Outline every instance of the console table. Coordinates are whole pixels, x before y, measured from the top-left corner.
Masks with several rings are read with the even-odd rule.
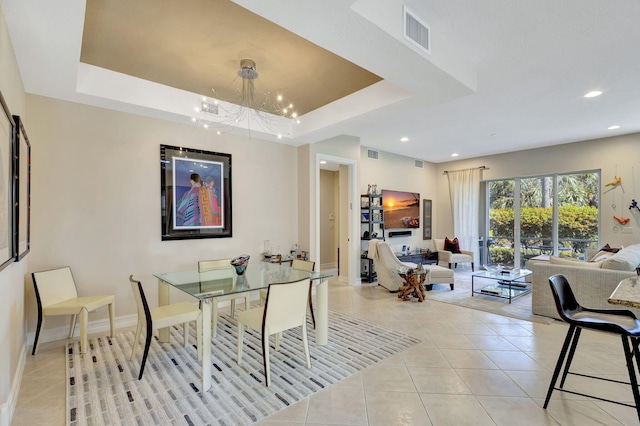
[[[396,254],[396,257],[402,262],[408,262],[425,265],[432,264],[438,264],[438,251],[426,251],[419,253],[415,253],[404,255],[400,254]]]

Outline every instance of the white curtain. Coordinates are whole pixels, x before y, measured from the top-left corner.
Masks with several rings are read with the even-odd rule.
[[[454,171],[447,172],[448,177],[450,197],[453,217],[454,229],[454,236],[458,238],[461,249],[469,250],[474,252],[474,261],[479,263],[479,197],[480,191],[481,169],[477,168],[468,170]]]

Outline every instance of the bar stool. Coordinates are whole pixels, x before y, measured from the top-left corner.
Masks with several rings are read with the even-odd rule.
[[[619,309],[596,309],[584,307],[578,303],[566,277],[560,274],[549,277],[549,281],[557,309],[561,318],[570,325],[558,360],[550,384],[543,408],[547,408],[552,392],[556,390],[635,408],[640,420],[640,395],[635,367],[640,368],[639,340],[640,336],[640,322],[631,311]],[[622,344],[629,374],[630,382],[626,382],[571,372],[569,369],[583,328],[613,333],[621,336]],[[625,403],[602,398],[565,389],[563,387],[568,374],[601,380],[630,385],[634,396],[635,405]],[[556,386],[563,363],[565,364],[559,387]]]

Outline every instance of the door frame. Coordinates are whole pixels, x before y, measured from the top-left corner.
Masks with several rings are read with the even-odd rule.
[[[314,162],[315,174],[315,208],[313,221],[315,230],[315,253],[320,253],[320,161],[324,160],[328,162],[348,166],[348,198],[349,202],[348,227],[348,237],[349,245],[347,250],[341,250],[341,254],[346,252],[348,258],[347,262],[349,266],[348,271],[347,280],[350,285],[355,285],[360,284],[359,277],[359,222],[359,211],[354,208],[359,205],[359,193],[357,189],[357,160],[329,155],[320,153],[316,153]]]

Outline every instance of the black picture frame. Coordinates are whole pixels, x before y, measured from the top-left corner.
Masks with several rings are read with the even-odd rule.
[[[422,221],[423,231],[423,240],[432,240],[432,200],[423,199],[423,217]]]
[[[27,255],[30,251],[31,194],[31,145],[24,126],[23,120],[18,116],[14,115],[13,118],[15,123],[14,130],[14,142],[13,146],[14,156],[13,192],[14,196],[14,200],[13,204],[14,208],[13,217],[14,246],[15,260],[19,261]]]
[[[175,240],[213,238],[232,238],[232,155],[228,154],[160,144],[161,188],[161,207],[162,241]]]
[[[0,93],[0,102],[3,113],[0,116],[0,271],[15,261],[13,210],[13,157],[14,133],[15,123],[1,92]]]

